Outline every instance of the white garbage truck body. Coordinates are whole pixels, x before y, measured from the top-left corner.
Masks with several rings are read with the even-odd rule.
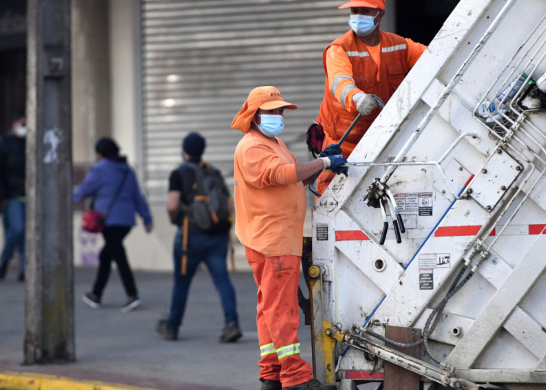
[[[442,315],[428,338],[428,354],[423,345],[421,361],[469,382],[501,384],[510,388],[546,388],[546,112],[541,105],[539,78],[546,72],[546,0],[462,0],[348,159],[350,164],[348,178],[337,176],[313,207],[312,263],[320,291],[314,291],[314,356],[318,377],[331,377],[334,370],[344,389],[353,385],[352,379],[367,380],[381,379],[382,365],[357,348],[348,346],[347,332],[339,338],[330,367],[323,335],[330,323],[342,331],[353,329],[352,335],[366,345],[390,346],[365,332],[385,335],[385,325],[423,329],[434,310]],[[375,193],[385,208],[389,227],[384,244],[380,243],[385,220],[381,210],[366,203]],[[405,224],[398,244],[393,226],[393,199]],[[394,199],[369,186],[376,180],[387,185]],[[442,377],[438,381],[423,374],[422,379],[453,387]],[[464,282],[449,299],[445,299],[458,284]],[[535,106],[522,101],[535,97]]]

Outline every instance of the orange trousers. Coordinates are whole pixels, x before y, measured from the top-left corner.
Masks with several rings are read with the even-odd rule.
[[[246,257],[253,270],[253,274],[258,288],[257,297],[257,324],[261,357],[259,364],[261,368],[259,377],[264,379],[281,381],[283,387],[298,385],[313,379],[312,366],[300,357],[300,345],[297,335],[299,324],[299,308],[297,295],[301,257],[292,256],[267,257],[249,248],[246,248]]]

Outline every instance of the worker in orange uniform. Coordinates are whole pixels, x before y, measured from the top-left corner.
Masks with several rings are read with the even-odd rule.
[[[312,366],[300,357],[300,345],[297,335],[299,324],[299,309],[297,295],[303,240],[303,227],[306,209],[305,180],[326,168],[337,174],[347,174],[346,159],[339,155],[325,157],[306,163],[299,163],[278,136],[284,127],[283,112],[285,108],[293,110],[298,107],[283,100],[278,89],[271,86],[255,88],[251,91],[241,110],[233,120],[232,127],[245,133],[236,148],[234,165],[236,222],[235,233],[246,249],[247,260],[252,268],[258,289],[257,322],[261,356],[260,373],[261,389],[274,390],[288,389],[293,390],[313,389],[320,390],[336,390],[335,386],[321,384],[312,377]]]
[[[325,94],[316,123],[322,125],[325,134],[321,156],[326,156],[331,153],[339,154],[339,148],[336,144],[360,112],[363,116],[341,147],[344,157],[349,156],[380,112],[378,104],[373,95],[378,96],[386,104],[410,70],[426,49],[424,45],[414,42],[410,39],[380,30],[380,24],[385,12],[385,0],[352,0],[338,8],[342,9],[351,8],[351,13],[349,23],[351,30],[335,40],[323,52],[323,65],[326,72]],[[335,175],[329,172],[323,172],[318,179],[317,190],[322,194]]]

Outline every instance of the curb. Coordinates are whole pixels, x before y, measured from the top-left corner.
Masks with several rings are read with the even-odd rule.
[[[154,390],[156,389],[138,387],[119,384],[113,384],[94,381],[80,380],[65,377],[21,372],[0,372],[0,389],[13,390]]]

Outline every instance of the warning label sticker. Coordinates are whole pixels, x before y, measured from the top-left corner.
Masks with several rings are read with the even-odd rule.
[[[394,197],[398,208],[400,212],[402,212],[406,211],[406,195],[405,193],[401,193],[399,194],[395,194]]]
[[[419,286],[420,290],[433,290],[434,287],[433,282],[433,269],[421,269],[419,275]]]
[[[432,216],[433,214],[433,198],[432,193],[419,193],[418,198],[418,206],[419,216]]]
[[[406,211],[409,212],[417,212],[418,210],[418,194],[416,193],[407,193],[406,196]]]
[[[413,212],[417,213],[418,209],[418,193],[400,193],[394,195],[397,206],[400,212],[414,213]]]
[[[445,268],[450,268],[450,253],[439,253],[437,254],[419,254],[419,268],[422,269]]]
[[[328,224],[320,223],[318,223],[316,227],[316,235],[317,241],[328,241]]]

